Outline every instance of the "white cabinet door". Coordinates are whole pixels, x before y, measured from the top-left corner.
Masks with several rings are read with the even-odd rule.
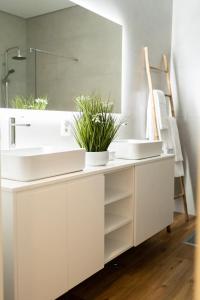
[[[16,287],[17,300],[52,300],[66,292],[68,288],[67,277],[67,212],[66,189],[66,185],[62,184],[57,184],[23,192],[19,192],[15,200],[16,210],[15,216],[16,244],[16,275],[17,280]]]
[[[68,183],[68,269],[69,287],[70,289],[95,273],[104,267],[104,175],[97,175],[73,181],[74,182]]]
[[[174,158],[171,159],[163,160],[138,166],[135,167],[135,206],[134,215],[134,246],[136,246],[160,231],[173,222],[174,196]]]

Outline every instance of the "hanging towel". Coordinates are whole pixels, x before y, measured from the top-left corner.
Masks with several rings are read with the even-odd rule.
[[[153,93],[155,102],[155,106],[157,121],[158,128],[161,130],[166,129],[168,129],[168,124],[167,120],[168,116],[167,108],[167,104],[164,92],[160,90],[153,90]]]
[[[169,153],[175,155],[175,168],[174,173],[175,177],[184,176],[183,159],[178,129],[176,119],[173,117],[169,117],[168,114],[167,102],[165,96],[163,92],[159,90],[153,90],[153,93],[155,101],[155,107],[157,123],[159,139],[163,142],[163,153],[167,154]],[[151,96],[149,96],[147,108],[147,115],[146,138],[152,141],[154,138],[154,131],[152,111],[152,100]]]
[[[174,156],[175,154],[175,177],[179,177],[184,176],[183,159],[182,151],[180,141],[179,133],[176,120],[174,117],[170,117],[168,118],[169,128],[168,133],[169,135],[169,139],[171,139],[173,150]]]
[[[164,94],[163,91],[159,90],[153,90],[154,99],[155,103],[155,109],[157,124],[158,131],[159,133],[159,137],[161,138],[160,134],[160,130],[168,129],[168,124],[167,120],[168,116],[166,99]],[[153,127],[154,122],[152,112],[152,97],[150,94],[149,96],[147,108],[147,121],[146,134],[146,138],[150,139],[150,140],[154,139],[154,125]]]
[[[154,140],[154,128],[153,124],[152,107],[152,97],[153,96],[149,95],[147,107],[147,114],[146,121],[147,119],[146,126],[146,138],[150,140]]]
[[[181,161],[179,162],[175,162],[175,172],[174,176],[176,177],[180,177],[184,176],[184,171],[183,162]]]
[[[164,154],[167,154],[174,153],[173,148],[172,142],[169,136],[169,134],[168,127],[167,129],[159,130],[159,139],[163,142],[163,146],[162,149]]]
[[[169,135],[172,142],[173,147],[175,156],[175,161],[178,162],[183,161],[183,157],[181,147],[179,133],[177,125],[177,122],[175,118],[174,117],[170,117],[168,118],[169,128]]]
[[[162,90],[153,90],[153,92],[155,103],[155,108],[157,124],[159,139],[163,141],[163,153],[167,154],[169,148],[173,148],[168,137],[168,119],[167,104],[165,96]],[[154,131],[152,111],[152,99],[150,94],[148,101],[147,112],[147,118],[146,137],[147,139],[152,140],[154,139]]]

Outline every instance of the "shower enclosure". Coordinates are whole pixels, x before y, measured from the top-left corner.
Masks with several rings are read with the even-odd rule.
[[[42,98],[55,99],[60,96],[54,86],[58,86],[57,82],[60,80],[59,76],[64,77],[67,67],[66,63],[70,61],[75,63],[79,60],[74,57],[67,57],[63,55],[59,55],[53,52],[35,48],[31,48],[24,50],[16,46],[9,48],[2,54],[2,61],[1,90],[1,107],[12,108],[12,102],[16,96],[23,97],[33,97],[33,99]],[[57,74],[61,71],[60,75]]]

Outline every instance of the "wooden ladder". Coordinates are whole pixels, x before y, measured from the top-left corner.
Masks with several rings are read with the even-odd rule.
[[[146,71],[148,82],[149,89],[149,93],[151,97],[152,105],[151,104],[152,110],[152,116],[154,132],[154,140],[158,140],[159,138],[157,123],[156,116],[155,101],[153,91],[153,84],[152,80],[151,71],[152,70],[165,73],[167,86],[167,92],[164,96],[169,99],[170,110],[172,118],[173,117],[175,117],[175,112],[173,100],[172,90],[170,78],[170,72],[167,57],[164,53],[162,56],[162,59],[163,67],[157,67],[150,65],[149,57],[149,53],[148,46],[144,48],[145,61]],[[186,195],[185,190],[184,177],[178,177],[180,188],[180,193],[174,196],[174,199],[182,198],[184,207],[185,217],[186,221],[189,221],[188,208],[187,209]],[[170,226],[168,226],[167,230],[170,231]]]

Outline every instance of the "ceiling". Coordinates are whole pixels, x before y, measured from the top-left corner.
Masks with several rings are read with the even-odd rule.
[[[75,4],[67,0],[0,0],[0,10],[23,18],[28,18],[48,13],[58,10],[70,7],[75,5]]]

